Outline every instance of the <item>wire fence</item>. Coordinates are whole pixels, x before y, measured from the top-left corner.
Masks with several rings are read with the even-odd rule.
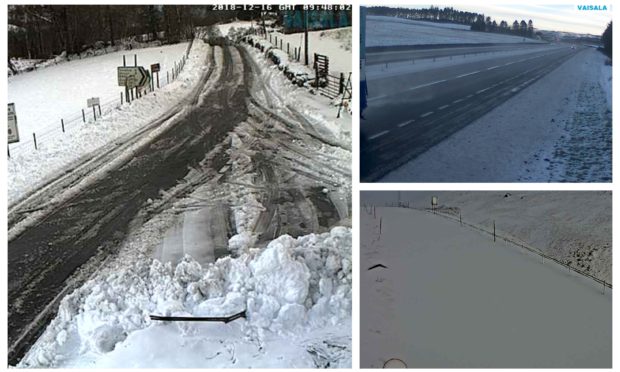
[[[76,130],[82,125],[90,123],[95,123],[113,110],[117,109],[124,105],[130,105],[133,100],[141,98],[158,89],[162,88],[176,80],[184,67],[192,47],[193,43],[193,39],[191,39],[186,50],[181,59],[174,63],[174,67],[164,73],[158,71],[157,81],[151,78],[151,86],[141,89],[136,88],[129,97],[125,97],[123,91],[118,94],[101,97],[99,105],[83,108],[79,111],[59,118],[55,121],[41,127],[34,132],[30,133],[20,133],[20,142],[9,144],[8,151],[8,157],[13,156],[31,151],[37,151],[42,144],[47,144],[51,143],[67,132]],[[159,76],[160,72],[163,76]]]
[[[432,213],[441,217],[457,222],[461,225],[483,233],[493,237],[494,241],[502,240],[507,244],[509,243],[517,247],[528,251],[541,257],[543,264],[545,259],[553,262],[594,281],[602,285],[604,293],[605,287],[612,289],[612,284],[607,282],[569,264],[544,253],[539,249],[515,238],[511,236],[505,235],[498,232],[494,220],[492,230],[488,227],[483,226],[464,221],[460,210],[452,208],[417,208],[412,206],[407,202],[399,202],[397,203],[386,203],[385,206],[388,207],[411,209]],[[376,214],[375,207],[370,205],[363,205],[362,207],[366,213]],[[458,217],[456,214],[458,211]]]

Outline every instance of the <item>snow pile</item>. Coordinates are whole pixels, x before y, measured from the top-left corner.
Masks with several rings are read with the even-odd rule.
[[[12,147],[11,156],[8,162],[8,199],[10,204],[37,187],[83,157],[93,153],[117,139],[130,135],[136,130],[161,117],[166,111],[179,104],[191,91],[206,68],[205,61],[210,47],[198,39],[194,45],[183,70],[174,82],[139,99],[119,107],[102,107],[102,117],[95,122],[91,120],[75,128],[69,129],[64,134],[58,129],[59,135],[42,139],[38,138],[38,150],[23,148],[16,152]],[[14,79],[31,78],[44,73],[49,75],[56,71],[50,68],[30,74],[20,75]],[[14,87],[13,83],[9,82],[9,92],[26,98],[25,92]],[[67,73],[76,74],[70,67],[54,78],[68,79]],[[17,109],[18,120],[22,123],[22,114],[28,114]],[[24,131],[20,123],[20,131],[23,137],[29,138],[28,133]],[[97,63],[98,58],[92,58],[89,62]],[[62,68],[73,65],[65,63]]]
[[[533,39],[516,36],[493,33],[479,32],[470,31],[469,26],[441,23],[408,20],[400,18],[383,16],[367,16],[367,47],[378,46],[408,45],[439,44],[482,43],[521,43],[525,42],[529,43],[540,42]]]
[[[264,250],[252,249],[237,258],[226,257],[204,267],[187,255],[175,268],[141,254],[129,265],[119,260],[62,301],[57,316],[22,361],[18,367],[71,367],[120,365],[125,366],[159,367],[169,365],[177,356],[168,349],[191,343],[195,349],[181,365],[197,367],[233,366],[237,368],[301,363],[306,367],[315,367],[307,342],[313,333],[321,334],[332,327],[344,328],[340,338],[351,332],[341,325],[350,323],[351,305],[351,229],[336,226],[329,233],[307,235],[296,239],[285,235],[271,242]],[[185,316],[228,316],[247,309],[247,318],[229,324],[163,323],[149,320],[149,314]],[[285,361],[268,359],[260,344],[281,343],[280,355],[292,354]],[[160,344],[161,338],[153,340],[153,334],[165,331],[186,341]],[[253,352],[239,353],[231,359],[223,354],[231,344],[241,348],[254,347]],[[158,356],[154,359],[146,358],[143,348],[146,344],[146,350]],[[340,360],[343,366],[350,365],[350,360]],[[211,360],[204,359],[207,354],[215,354]],[[347,346],[350,351],[350,337]]]

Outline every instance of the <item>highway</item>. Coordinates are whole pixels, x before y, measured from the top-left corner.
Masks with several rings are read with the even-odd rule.
[[[362,151],[362,182],[375,182],[380,180],[383,176],[424,152],[507,100],[552,71],[581,50],[567,47],[550,47],[525,54],[513,55],[501,55],[472,62],[460,63],[432,69],[376,78],[368,81],[368,107],[365,111],[361,126],[362,134],[365,139]]]

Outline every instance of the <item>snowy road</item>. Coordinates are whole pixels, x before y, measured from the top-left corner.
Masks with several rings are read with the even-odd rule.
[[[608,288],[603,295],[601,285],[553,263],[541,262],[540,257],[498,241],[438,216],[410,209],[376,207],[376,219],[361,208],[361,329],[361,367],[381,368],[389,358],[400,358],[411,368],[611,368],[612,352],[612,294]],[[385,265],[385,269],[367,269],[378,263]],[[380,219],[383,233],[379,234]]]
[[[420,72],[381,77],[369,81],[369,106],[365,113],[366,120],[361,123],[367,140],[366,151],[370,159],[362,181],[377,181],[391,171],[418,156],[525,89],[581,51],[568,48],[550,47],[520,56],[513,55],[501,56],[468,63],[461,63]]]
[[[223,45],[214,47],[198,89],[183,103],[160,120],[167,129],[160,132],[141,132],[135,135],[150,141],[129,149],[132,154],[123,161],[117,161],[118,153],[102,155],[98,160],[98,166],[106,165],[105,172],[96,173],[94,166],[77,175],[70,175],[56,182],[53,191],[66,196],[51,204],[49,191],[37,193],[21,203],[10,215],[9,246],[9,361],[13,364],[18,361],[53,315],[59,300],[79,284],[117,248],[131,228],[142,223],[168,205],[168,190],[173,190],[174,197],[182,197],[205,183],[214,190],[225,188],[223,182],[236,182],[225,179],[238,162],[230,160],[234,156],[249,156],[256,167],[264,172],[266,185],[257,187],[264,191],[262,221],[252,229],[265,243],[281,234],[297,236],[313,232],[326,231],[346,216],[335,207],[327,188],[340,188],[331,171],[350,177],[350,170],[331,164],[329,160],[310,152],[310,147],[324,151],[328,141],[313,125],[292,109],[280,107],[274,113],[278,98],[259,79],[260,71],[245,49],[236,46]],[[218,220],[204,235],[212,244],[196,247],[197,236],[188,237],[182,251],[206,262],[221,256],[221,246],[233,233]],[[234,130],[251,145],[238,154],[231,150],[229,135]],[[203,213],[185,215],[184,223],[197,224],[211,220]],[[179,252],[174,249],[161,251],[160,255],[173,261],[178,260]],[[89,177],[89,182],[76,190],[72,188]],[[218,211],[223,216],[229,211]]]

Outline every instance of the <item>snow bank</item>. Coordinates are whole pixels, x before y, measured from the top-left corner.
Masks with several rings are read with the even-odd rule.
[[[43,367],[128,366],[153,367],[168,366],[177,357],[168,350],[190,343],[194,351],[180,365],[198,367],[233,366],[237,368],[263,366],[316,366],[305,344],[313,333],[320,333],[337,325],[341,328],[351,321],[351,228],[335,227],[329,233],[308,235],[294,239],[289,236],[282,236],[271,242],[264,250],[252,249],[237,258],[227,257],[203,267],[187,255],[175,268],[143,255],[129,266],[119,263],[102,272],[62,301],[57,316],[21,362],[19,367]],[[190,316],[227,316],[246,309],[247,318],[229,324],[165,323],[150,320],[148,314]],[[285,361],[272,359],[259,345],[280,343],[279,352],[287,357]],[[237,353],[234,362],[225,354],[231,344],[239,348],[251,348],[253,352]],[[179,338],[179,342],[161,343],[161,334]],[[158,356],[153,360],[144,357],[143,347]],[[345,328],[338,337],[351,333]],[[205,359],[204,355],[214,355],[212,359]]]
[[[95,122],[91,120],[77,127],[69,129],[64,134],[59,130],[59,134],[38,140],[38,150],[31,148],[20,148],[18,152],[12,148],[11,157],[8,161],[8,198],[9,204],[36,188],[41,184],[84,156],[94,153],[113,141],[127,135],[160,117],[165,112],[181,102],[193,88],[206,67],[205,62],[209,46],[198,39],[194,45],[183,70],[177,79],[166,86],[131,103],[116,107],[102,108],[102,117]],[[38,74],[52,72],[52,68],[18,76],[14,79],[25,77],[35,78]],[[89,63],[97,63],[98,58],[91,58]],[[28,138],[28,133],[20,132],[23,137]],[[21,115],[18,107],[18,119],[21,123]],[[9,93],[14,88],[9,82]],[[72,65],[65,63],[63,67]]]

